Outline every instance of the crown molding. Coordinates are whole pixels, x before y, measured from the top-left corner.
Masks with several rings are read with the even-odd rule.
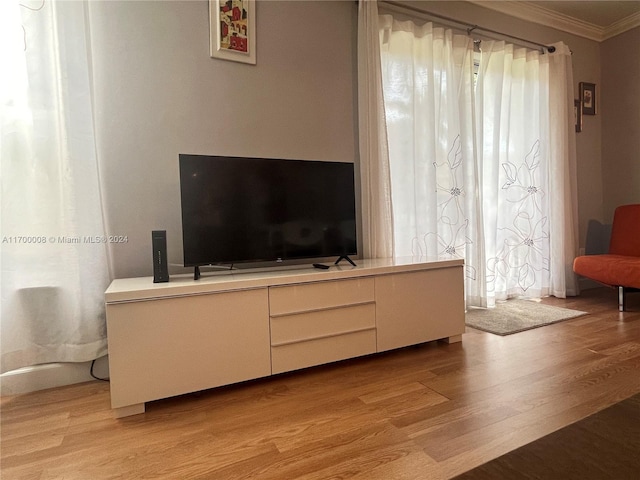
[[[636,13],[623,19],[611,25],[604,30],[604,36],[603,40],[611,38],[627,31],[640,26],[640,12]]]
[[[596,25],[576,19],[567,15],[532,4],[526,1],[499,1],[467,0],[471,3],[509,15],[563,31],[592,40],[600,42],[604,40],[636,26],[640,25],[640,14],[631,16],[617,23],[606,29]]]

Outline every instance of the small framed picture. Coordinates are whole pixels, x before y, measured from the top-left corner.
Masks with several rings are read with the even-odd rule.
[[[210,57],[252,64],[256,64],[256,39],[255,0],[209,0],[210,38]]]
[[[575,100],[574,101],[574,111],[575,127],[575,131],[577,132],[581,132],[582,130],[582,104],[581,100],[577,99]]]
[[[596,85],[591,83],[580,82],[579,86],[580,88],[580,98],[582,106],[582,115],[596,115]]]

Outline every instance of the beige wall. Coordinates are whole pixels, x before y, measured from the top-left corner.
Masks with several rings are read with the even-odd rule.
[[[209,58],[208,1],[143,1],[119,0],[90,2],[99,158],[110,234],[128,235],[129,243],[113,246],[113,274],[117,277],[151,275],[150,230],[167,229],[170,263],[182,264],[181,223],[177,159],[180,152],[351,161],[357,160],[356,77],[356,41],[357,7],[353,1],[259,1],[257,8],[257,65],[253,66]],[[584,247],[588,220],[607,221],[614,204],[638,198],[638,97],[634,89],[628,94],[624,71],[629,71],[628,79],[638,79],[638,31],[599,43],[463,2],[410,2],[424,8],[473,23],[543,43],[566,42],[573,52],[575,95],[580,81],[598,84],[601,114],[584,118],[584,131],[577,136],[580,245]],[[622,57],[624,51],[635,52],[636,63],[631,68]],[[619,45],[627,36],[636,46]],[[601,52],[606,75],[601,78]],[[603,133],[603,121],[612,122]],[[626,140],[622,132],[630,128]],[[627,101],[634,94],[635,103]]]
[[[640,84],[640,27],[607,40],[601,44],[602,72],[600,95],[600,114],[602,118],[602,162],[604,193],[604,207],[605,221],[610,223],[615,208],[619,205],[631,203],[640,203],[640,94],[638,85]]]
[[[169,263],[182,265],[182,249],[178,153],[189,153],[333,160],[353,162],[356,157],[354,102],[356,97],[354,85],[356,6],[353,2],[259,2],[257,6],[257,66],[209,58],[208,1],[89,1],[92,35],[99,157],[103,182],[109,233],[129,236],[129,243],[113,246],[113,273],[116,278],[151,275],[151,229],[167,229]]]

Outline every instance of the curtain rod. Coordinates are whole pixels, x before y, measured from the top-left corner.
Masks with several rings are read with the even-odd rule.
[[[384,7],[386,6],[401,10],[410,11],[451,22],[466,27],[467,34],[470,35],[474,31],[480,31],[492,34],[497,35],[540,47],[543,49],[542,54],[545,48],[549,53],[554,53],[556,49],[554,46],[550,46],[511,35],[459,20],[439,14],[431,12],[415,7],[392,1],[383,0],[378,3]]]

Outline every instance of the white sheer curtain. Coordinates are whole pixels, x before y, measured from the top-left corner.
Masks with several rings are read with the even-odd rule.
[[[477,89],[479,135],[481,148],[479,158],[483,180],[483,208],[485,215],[485,247],[487,254],[487,295],[489,306],[499,300],[518,295],[538,297],[548,294],[550,265],[549,258],[549,216],[550,200],[548,159],[549,137],[548,55],[502,42],[483,41]]]
[[[575,254],[575,192],[571,184],[575,170],[575,156],[572,109],[573,99],[570,56],[567,47],[558,43],[555,54],[544,54],[501,42],[483,41],[474,91],[473,41],[467,37],[428,23],[422,26],[383,15],[379,19],[383,86],[390,158],[394,223],[394,254],[465,258],[466,268],[466,299],[469,306],[493,306],[497,300],[518,296],[535,298],[552,294],[561,297],[575,292],[570,264]]]
[[[480,303],[483,270],[478,268],[483,262],[478,243],[482,233],[476,163],[473,105],[474,71],[474,44],[468,36],[455,34],[450,30],[434,27],[430,22],[420,27],[409,21],[396,21],[389,15],[381,15],[380,32],[382,67],[391,170],[394,224],[395,254],[399,256],[407,255],[466,259],[466,297],[472,303]]]
[[[103,301],[109,278],[93,124],[89,35],[84,2],[62,2],[22,3],[4,0],[0,9],[0,63],[3,73],[0,79],[1,130],[0,153],[2,195],[0,231],[1,243],[1,285],[2,307],[1,332],[1,372],[42,363],[88,361],[106,354],[106,334]]]
[[[550,294],[560,298],[579,294],[577,278],[573,270],[573,261],[579,250],[578,229],[577,166],[575,127],[573,120],[574,98],[574,87],[571,51],[568,46],[560,42],[555,45],[555,52],[549,55],[549,70],[550,86],[549,90],[550,120],[550,180],[551,202],[554,206],[551,210],[551,227],[553,231],[563,232],[563,235],[552,235],[550,246],[551,281]]]
[[[359,136],[359,166],[360,170],[363,254],[363,258],[384,258],[393,256],[393,219],[389,162],[386,127],[380,70],[380,50],[378,40],[378,15],[377,2],[373,0],[360,0],[358,7],[358,88]]]
[[[551,64],[571,65],[567,47],[559,43],[554,54],[516,47],[508,43],[484,40],[482,44],[476,96],[479,148],[478,162],[481,167],[485,250],[487,258],[487,303],[490,307],[495,301],[517,296],[536,298],[553,294],[563,298],[567,292],[567,282],[574,278],[570,266],[574,255],[575,221],[564,213],[575,209],[566,173],[571,163],[575,164],[575,154],[570,155],[570,147],[574,142],[572,115],[573,92],[566,88],[572,80],[562,68],[550,68]]]

